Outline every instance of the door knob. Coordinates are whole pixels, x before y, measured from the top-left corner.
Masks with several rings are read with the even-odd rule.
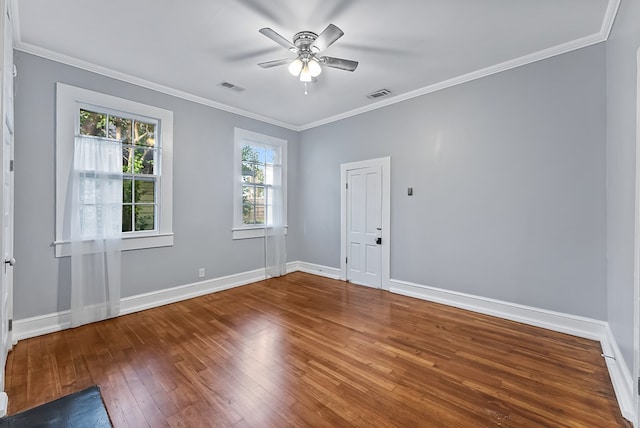
[[[4,273],[8,272],[7,271],[7,265],[12,266],[14,266],[16,262],[15,258],[11,257],[12,258],[5,258],[4,263]]]
[[[379,237],[377,238],[376,239],[376,244],[380,245],[382,243],[382,239],[383,238]]]

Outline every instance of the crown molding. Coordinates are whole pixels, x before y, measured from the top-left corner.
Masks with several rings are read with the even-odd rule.
[[[605,13],[601,29],[600,34],[604,42],[608,39],[618,12],[621,0],[609,0]]]
[[[609,0],[606,7],[600,31],[591,35],[478,70],[398,95],[394,97],[323,119],[303,125],[296,125],[280,121],[179,90],[68,56],[22,42],[20,31],[18,0],[8,0],[13,13],[14,23],[14,49],[21,51],[128,83],[228,112],[298,132],[310,129],[375,110],[431,93],[536,62],[606,41],[610,35],[620,4],[621,0]]]
[[[128,83],[158,92],[221,110],[295,131],[299,131],[299,128],[287,123],[218,102],[183,91],[137,77],[108,68],[33,45],[19,41],[14,41],[14,49],[23,52],[61,63],[67,65]]]
[[[306,130],[382,108],[414,98],[475,80],[556,56],[599,43],[604,41],[600,33],[562,44],[527,55],[478,70],[427,86],[416,90],[410,91],[382,101],[343,113],[302,126],[302,130]]]

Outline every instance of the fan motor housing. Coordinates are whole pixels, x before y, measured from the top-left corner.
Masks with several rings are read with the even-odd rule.
[[[311,46],[318,36],[316,33],[309,31],[301,31],[294,35],[293,41],[294,45],[301,51],[311,51]]]

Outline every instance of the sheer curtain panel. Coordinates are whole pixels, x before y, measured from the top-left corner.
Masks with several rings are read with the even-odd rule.
[[[69,182],[70,192],[67,205],[70,218],[69,239],[71,243],[71,326],[73,327],[119,315],[120,305],[122,217],[122,144],[118,141],[105,138],[78,136],[75,139],[73,164]]]
[[[268,190],[266,212],[266,225],[264,242],[265,244],[265,271],[267,278],[280,276],[286,274],[286,245],[284,215],[284,194],[282,186],[282,169],[281,165],[267,166],[267,180],[272,180],[272,185]],[[268,168],[272,168],[271,172]]]

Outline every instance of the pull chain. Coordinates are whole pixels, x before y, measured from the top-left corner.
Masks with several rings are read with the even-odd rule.
[[[305,90],[304,94],[307,95],[308,95],[308,91],[307,84],[305,81],[304,86]]]

